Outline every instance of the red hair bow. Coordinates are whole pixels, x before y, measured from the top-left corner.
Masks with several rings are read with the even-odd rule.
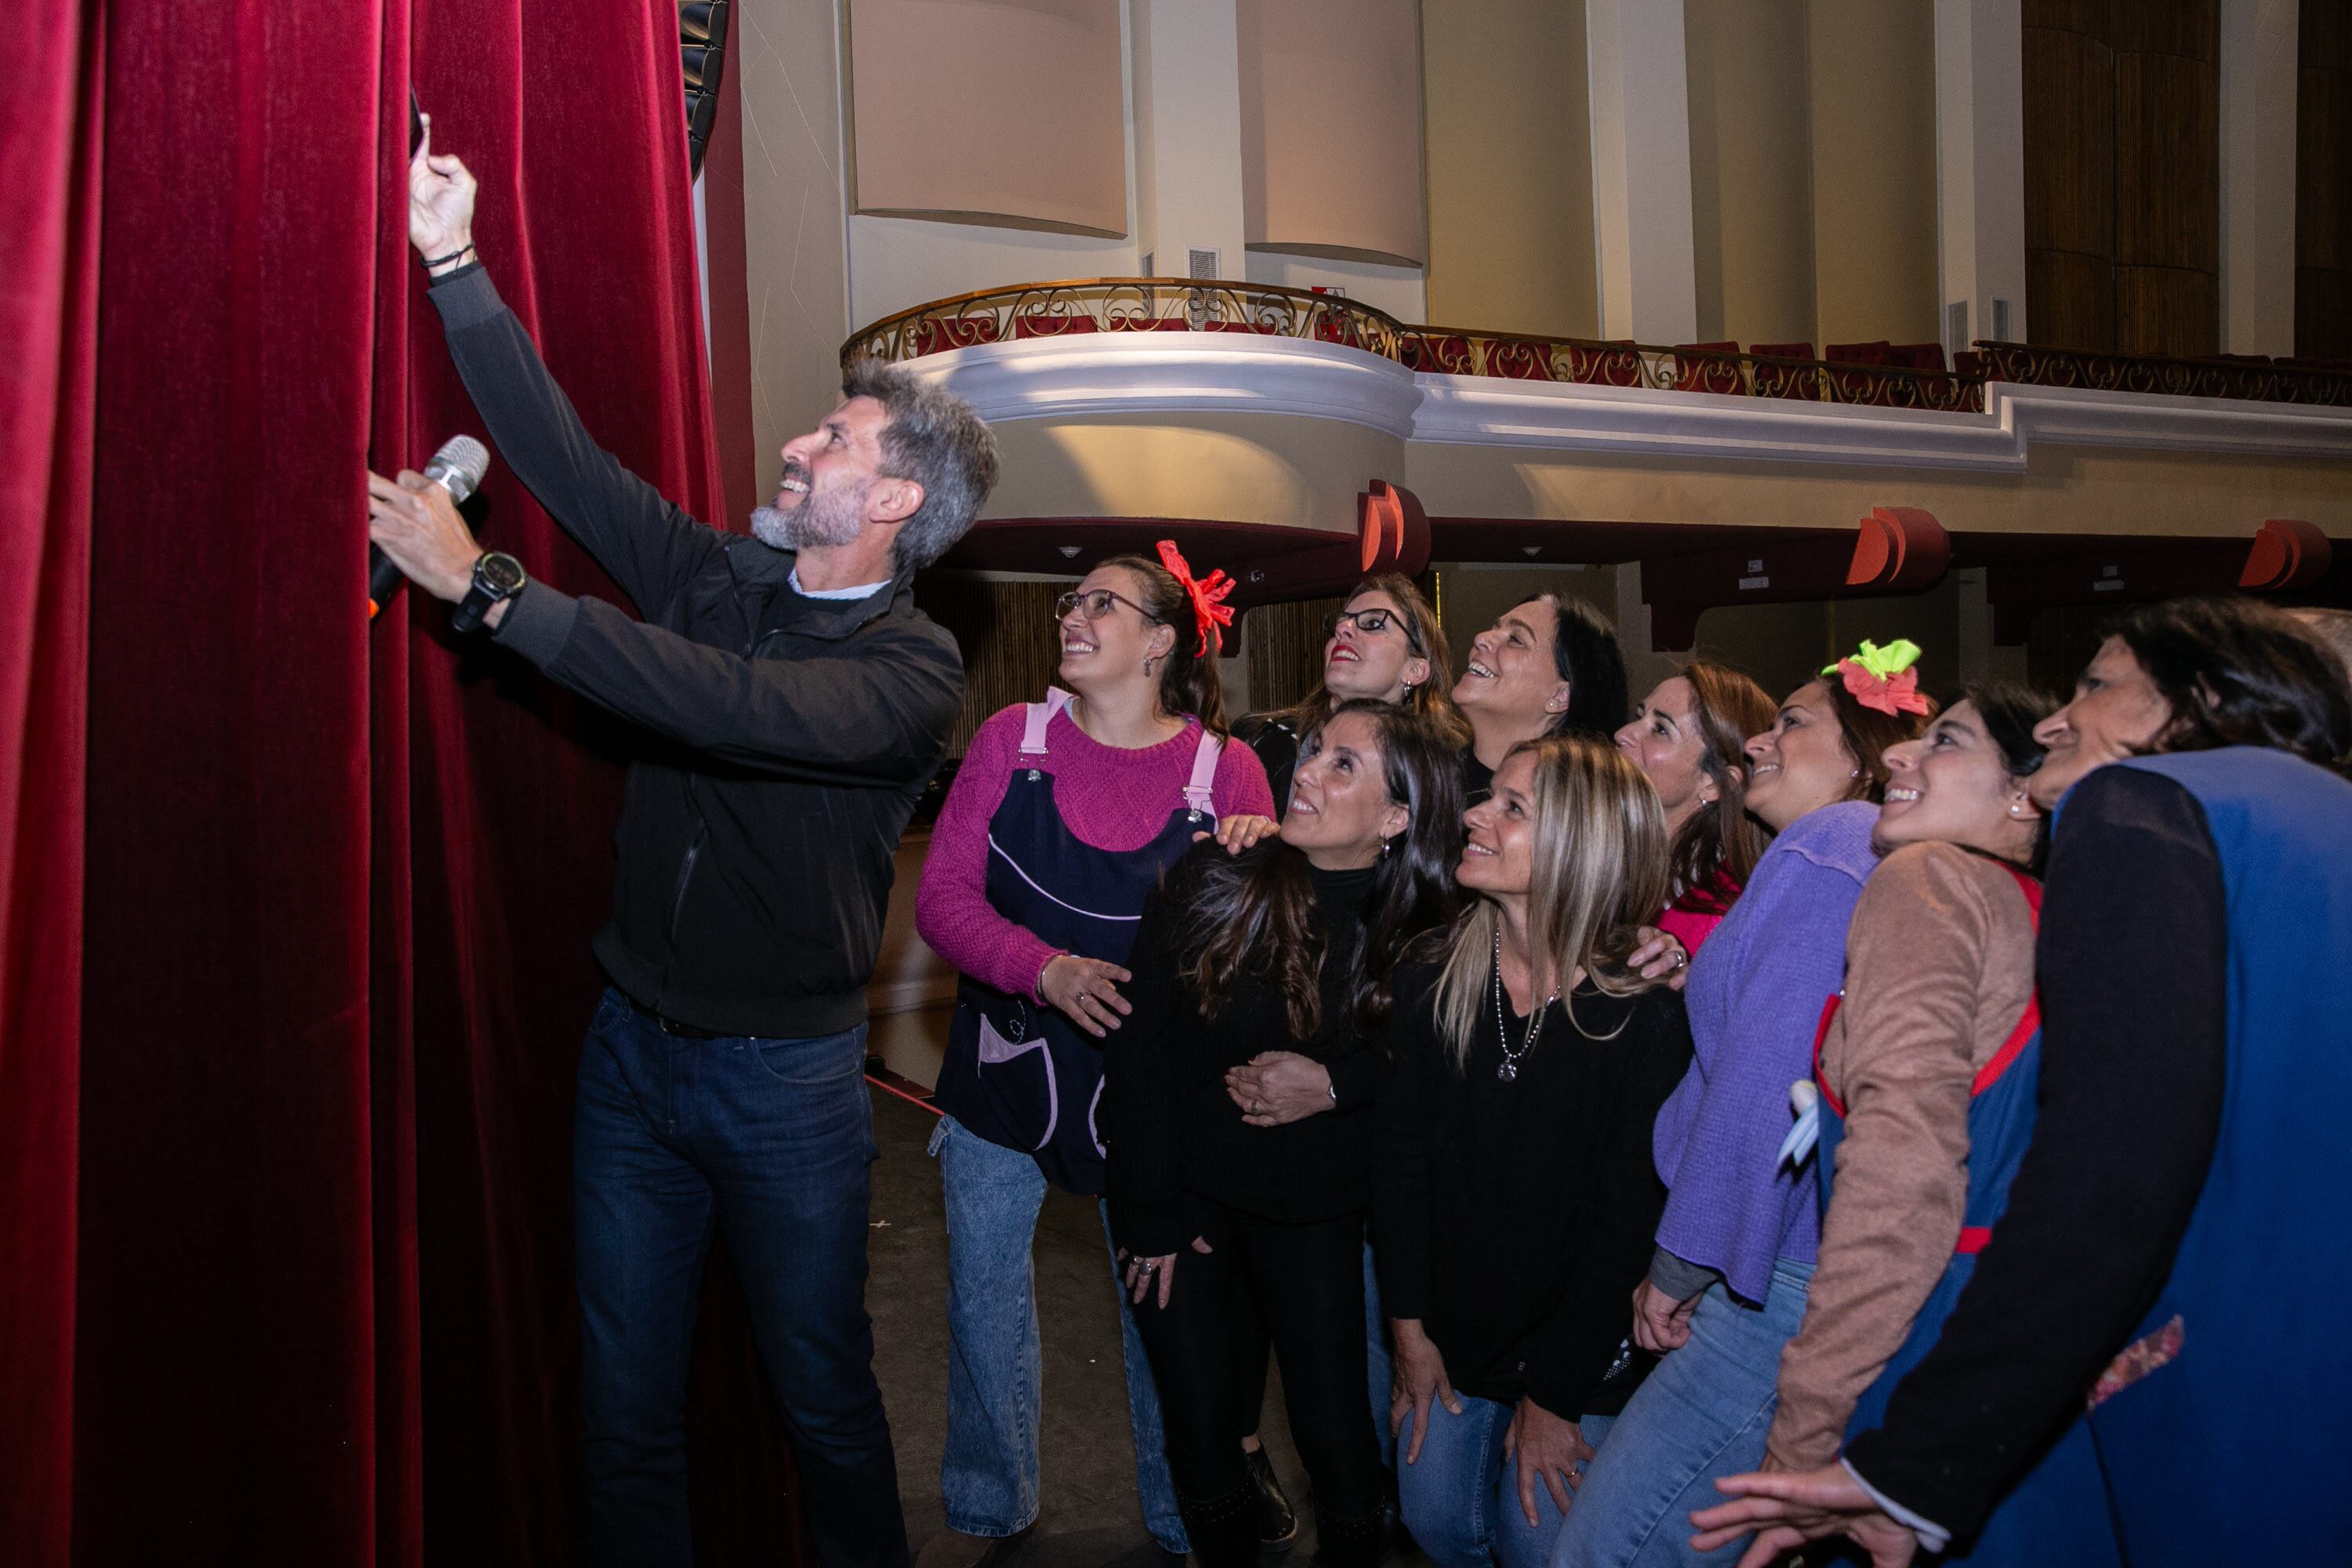
[[[1234,611],[1223,602],[1232,592],[1235,583],[1221,569],[1213,569],[1206,580],[1196,579],[1173,540],[1161,540],[1157,546],[1162,563],[1184,590],[1192,605],[1200,637],[1197,657],[1207,657],[1213,643],[1221,640],[1217,628],[1233,623]]]

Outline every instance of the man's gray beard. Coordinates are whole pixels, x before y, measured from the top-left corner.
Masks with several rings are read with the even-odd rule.
[[[796,510],[787,513],[772,505],[756,508],[751,519],[752,535],[761,542],[778,550],[797,552],[808,546],[844,546],[855,542],[864,525],[860,514],[865,498],[865,489],[862,486],[855,494],[807,495]]]

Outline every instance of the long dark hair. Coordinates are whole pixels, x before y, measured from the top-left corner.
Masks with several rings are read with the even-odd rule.
[[[1341,602],[1343,606],[1371,592],[1382,593],[1397,605],[1412,655],[1427,660],[1431,675],[1417,686],[1409,688],[1400,706],[1435,721],[1443,730],[1454,736],[1456,749],[1469,741],[1469,728],[1452,703],[1448,685],[1452,662],[1449,644],[1433,609],[1411,579],[1391,572],[1367,577],[1351,588]],[[1301,738],[1323,721],[1333,701],[1328,685],[1320,680],[1302,700],[1267,716]]]
[[[1378,860],[1348,991],[1349,1012],[1358,1031],[1376,1043],[1391,1007],[1391,979],[1402,951],[1415,936],[1452,921],[1454,899],[1452,873],[1461,837],[1462,770],[1455,743],[1433,720],[1386,702],[1361,699],[1343,702],[1301,741],[1301,762],[1318,752],[1323,730],[1342,715],[1360,715],[1375,726],[1388,799],[1407,808],[1409,822]],[[1270,982],[1283,994],[1291,1036],[1306,1040],[1322,1026],[1319,973],[1328,943],[1308,880],[1306,854],[1278,838],[1268,838],[1238,856],[1202,852],[1186,863],[1193,875],[1162,890],[1178,907],[1174,946],[1204,1018],[1215,1017],[1243,973]]]
[[[1670,880],[1675,890],[1702,889],[1719,870],[1736,886],[1745,887],[1771,837],[1744,808],[1745,790],[1750,766],[1743,750],[1748,740],[1771,727],[1776,710],[1768,693],[1749,677],[1718,664],[1695,660],[1676,671],[1693,689],[1692,718],[1703,744],[1698,765],[1717,788],[1718,799],[1700,805],[1675,833],[1668,853]]]
[[[2020,781],[2038,772],[2046,757],[2046,748],[2035,738],[2034,731],[2058,706],[2055,700],[2042,691],[2012,682],[1984,682],[1967,685],[1961,700],[1974,706],[2007,773]],[[2050,826],[2046,815],[2038,821],[2035,843],[2026,868],[2040,876],[2046,862]]]
[[[1545,732],[1549,735],[1582,733],[1609,742],[1630,716],[1631,701],[1623,654],[1612,626],[1597,610],[1581,599],[1549,592],[1529,595],[1522,604],[1541,601],[1552,605],[1557,620],[1552,651],[1557,675],[1571,686],[1568,709],[1554,716]]]
[[[2282,750],[2341,773],[2352,770],[2352,692],[2347,692],[2343,665],[2309,631],[2280,609],[2241,598],[2186,598],[2131,607],[2108,626],[2106,634],[2123,641],[2172,709],[2174,717],[2152,749],[2162,752],[2182,752],[2240,745]]]
[[[1164,564],[1138,555],[1125,554],[1108,558],[1097,564],[1126,570],[1139,580],[1138,602],[1147,618],[1174,629],[1175,639],[1159,674],[1159,694],[1161,710],[1172,716],[1189,715],[1198,719],[1205,731],[1223,737],[1230,733],[1219,667],[1221,638],[1215,626],[1209,627],[1205,652],[1189,595]]]

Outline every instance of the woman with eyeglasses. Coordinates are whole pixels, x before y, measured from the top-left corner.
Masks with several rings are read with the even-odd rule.
[[[1265,1363],[1261,1321],[1279,1356],[1290,1428],[1314,1486],[1319,1561],[1332,1568],[1372,1568],[1382,1541],[1381,1461],[1366,1388],[1361,1255],[1391,976],[1408,941],[1448,919],[1459,795],[1450,739],[1431,721],[1385,702],[1352,699],[1307,733],[1280,837],[1231,858],[1207,844],[1180,863],[1147,910],[1132,953],[1134,1015],[1107,1047],[1104,1126],[1109,1147],[1109,1208],[1142,1334],[1163,1392],[1169,1456],[1196,1556],[1208,1568],[1246,1568],[1259,1558],[1256,1487],[1238,1443],[1258,1418],[1252,1381]],[[1231,1074],[1271,1052],[1286,1055],[1316,1080],[1309,1114],[1279,1098],[1234,1095]]]
[[[1272,830],[1273,802],[1255,755],[1227,742],[1217,656],[1229,583],[1221,571],[1198,581],[1171,541],[1160,542],[1159,561],[1123,555],[1101,563],[1055,605],[1061,683],[1043,701],[1001,710],[976,731],[943,806],[924,866],[917,909],[919,933],[963,974],[936,1100],[944,1114],[929,1147],[940,1168],[950,1239],[948,1430],[941,1475],[948,1528],[922,1548],[922,1568],[973,1568],[1000,1560],[1034,1522],[1039,1506],[1038,1415],[1042,1373],[1031,1246],[1047,1184],[1090,1195],[1104,1192],[1104,1149],[1097,1131],[1102,1045],[1129,1017],[1127,955],[1144,904],[1163,872],[1206,831],[1238,847]],[[1131,1317],[1124,1324],[1125,1358],[1142,1511],[1161,1549],[1181,1554],[1189,1545],[1160,1441],[1160,1405]]]
[[[1363,580],[1349,594],[1342,609],[1327,617],[1322,681],[1306,698],[1287,709],[1244,717],[1233,731],[1258,754],[1278,806],[1286,804],[1300,739],[1347,700],[1370,699],[1394,703],[1434,721],[1457,747],[1468,740],[1468,728],[1454,709],[1444,684],[1451,652],[1433,609],[1410,579],[1399,574],[1380,574]]]

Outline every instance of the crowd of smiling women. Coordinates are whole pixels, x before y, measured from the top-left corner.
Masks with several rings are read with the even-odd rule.
[[[1408,580],[1367,580],[1331,620],[1322,686],[1294,709],[1227,726],[1215,665],[1221,593],[1167,546],[1102,563],[1058,604],[1059,685],[978,731],[940,816],[918,901],[921,934],[965,976],[937,1100],[950,1253],[947,1530],[923,1549],[922,1568],[980,1568],[1003,1557],[1037,1518],[1042,1378],[1030,1247],[1047,1184],[1103,1197],[1144,1516],[1160,1547],[1223,1568],[1289,1544],[1297,1521],[1256,1436],[1272,1350],[1327,1563],[1365,1568],[1388,1546],[1391,1512],[1443,1568],[1761,1563],[1825,1535],[1876,1560],[2084,1564],[2339,1561],[2352,1547],[2344,1219],[2352,1190],[2352,700],[2344,658],[2289,614],[2238,601],[2184,601],[2126,611],[2063,704],[2018,687],[1973,687],[1941,708],[1916,686],[1914,647],[1864,647],[1778,700],[1728,668],[1691,663],[1633,703],[1612,628],[1575,600],[1532,597],[1474,639],[1458,682],[1434,614]]]

